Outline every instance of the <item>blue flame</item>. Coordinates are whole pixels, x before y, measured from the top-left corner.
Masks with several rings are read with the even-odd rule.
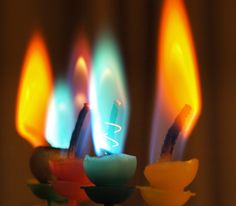
[[[62,81],[58,81],[55,87],[53,95],[51,100],[50,103],[48,111],[46,127],[46,138],[49,143],[51,146],[61,148],[68,148],[70,143],[71,135],[74,128],[75,122],[75,115],[74,108],[73,99],[70,88],[67,82],[60,80]]]
[[[103,150],[111,153],[119,153],[123,152],[128,124],[129,110],[129,102],[127,89],[123,71],[123,66],[120,53],[116,45],[116,41],[110,33],[103,33],[98,40],[95,49],[93,59],[93,69],[91,77],[90,98],[92,117],[92,123],[93,141],[96,154],[99,155],[103,154]]]

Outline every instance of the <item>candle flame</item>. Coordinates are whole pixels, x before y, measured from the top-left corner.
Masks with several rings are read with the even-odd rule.
[[[53,94],[49,104],[47,115],[46,124],[46,131],[45,129],[46,137],[47,141],[49,142],[51,146],[65,149],[69,147],[71,136],[75,123],[75,112],[71,90],[67,81],[59,80],[58,80],[55,85]]]
[[[93,141],[96,154],[101,155],[104,150],[110,153],[120,153],[123,151],[128,123],[129,111],[129,102],[125,79],[123,72],[123,65],[121,60],[119,51],[116,45],[116,41],[110,33],[103,33],[98,40],[95,48],[93,64],[93,71],[91,77],[90,98],[90,102],[92,105],[91,113],[92,119],[92,123]]]
[[[89,103],[89,83],[90,79],[91,61],[90,45],[88,39],[86,35],[82,30],[76,37],[72,50],[69,67],[68,78],[70,86],[72,93],[72,99],[74,107],[74,112],[76,115],[76,117],[84,106],[85,103]],[[90,111],[85,119],[78,139],[76,151],[77,156],[82,157],[90,151],[91,145],[91,140],[90,136],[91,132],[90,123]]]
[[[155,159],[160,150],[158,147],[162,146],[163,138],[168,128],[172,123],[177,115],[186,104],[190,105],[192,109],[191,119],[189,117],[187,126],[185,126],[182,137],[182,141],[188,137],[194,126],[199,116],[201,108],[201,99],[199,78],[197,61],[191,32],[189,23],[183,2],[182,0],[165,0],[164,2],[161,20],[158,54],[158,63],[157,67],[158,71],[156,88],[157,87],[155,114],[152,136],[151,161]]]
[[[51,67],[47,51],[43,40],[40,34],[36,33],[32,38],[29,44],[25,57],[22,70],[19,87],[18,95],[17,99],[16,120],[16,127],[19,134],[34,146],[38,146],[47,144],[44,137],[45,121],[48,103],[52,92],[53,84],[52,76],[51,71]]]
[[[87,39],[83,33],[81,32],[78,36],[74,45],[71,57],[69,74],[68,75],[72,90],[75,108],[77,112],[78,113],[83,107],[84,103],[88,102],[89,88],[90,71],[91,67],[91,58],[89,44]]]

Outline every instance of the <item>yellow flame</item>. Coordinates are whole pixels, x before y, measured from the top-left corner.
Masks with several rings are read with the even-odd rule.
[[[16,121],[16,125],[18,133],[24,138],[28,141],[34,146],[46,145],[46,142],[44,136],[46,117],[47,109],[49,101],[52,91],[52,80],[51,67],[48,55],[45,47],[44,42],[40,34],[36,33],[32,38],[29,44],[27,52],[24,61],[20,81],[17,102]]]
[[[193,116],[190,120],[185,132],[189,133],[193,127],[199,115],[201,108],[201,100],[199,78],[197,69],[198,69],[190,27],[184,6],[182,0],[165,0],[163,10],[161,22],[158,57],[159,61],[158,70],[159,68],[158,79],[158,98],[160,109],[164,109],[171,119],[188,103],[192,108]]]

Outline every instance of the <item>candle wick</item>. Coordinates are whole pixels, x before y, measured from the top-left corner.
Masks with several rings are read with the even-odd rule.
[[[177,116],[174,122],[168,130],[166,135],[164,141],[161,151],[161,160],[169,160],[171,159],[175,144],[179,135],[187,124],[187,121],[186,121],[191,113],[192,109],[192,108],[190,105],[186,104]]]
[[[102,154],[102,156],[111,155],[113,154],[107,150],[103,149],[100,149],[100,150]]]
[[[76,123],[75,127],[72,134],[69,148],[68,153],[68,157],[70,158],[74,158],[76,154],[77,143],[80,135],[82,126],[87,114],[89,110],[89,104],[87,103],[85,103],[84,106],[79,113]]]

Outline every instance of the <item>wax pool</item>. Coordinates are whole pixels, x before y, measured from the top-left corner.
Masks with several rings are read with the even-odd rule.
[[[134,174],[136,169],[137,161],[135,156],[133,156],[125,154],[112,154],[110,155],[105,155],[101,157],[91,157],[87,155],[84,160],[84,168],[86,173],[89,178],[95,185],[100,186],[106,186],[123,185],[127,184],[129,180]]]

